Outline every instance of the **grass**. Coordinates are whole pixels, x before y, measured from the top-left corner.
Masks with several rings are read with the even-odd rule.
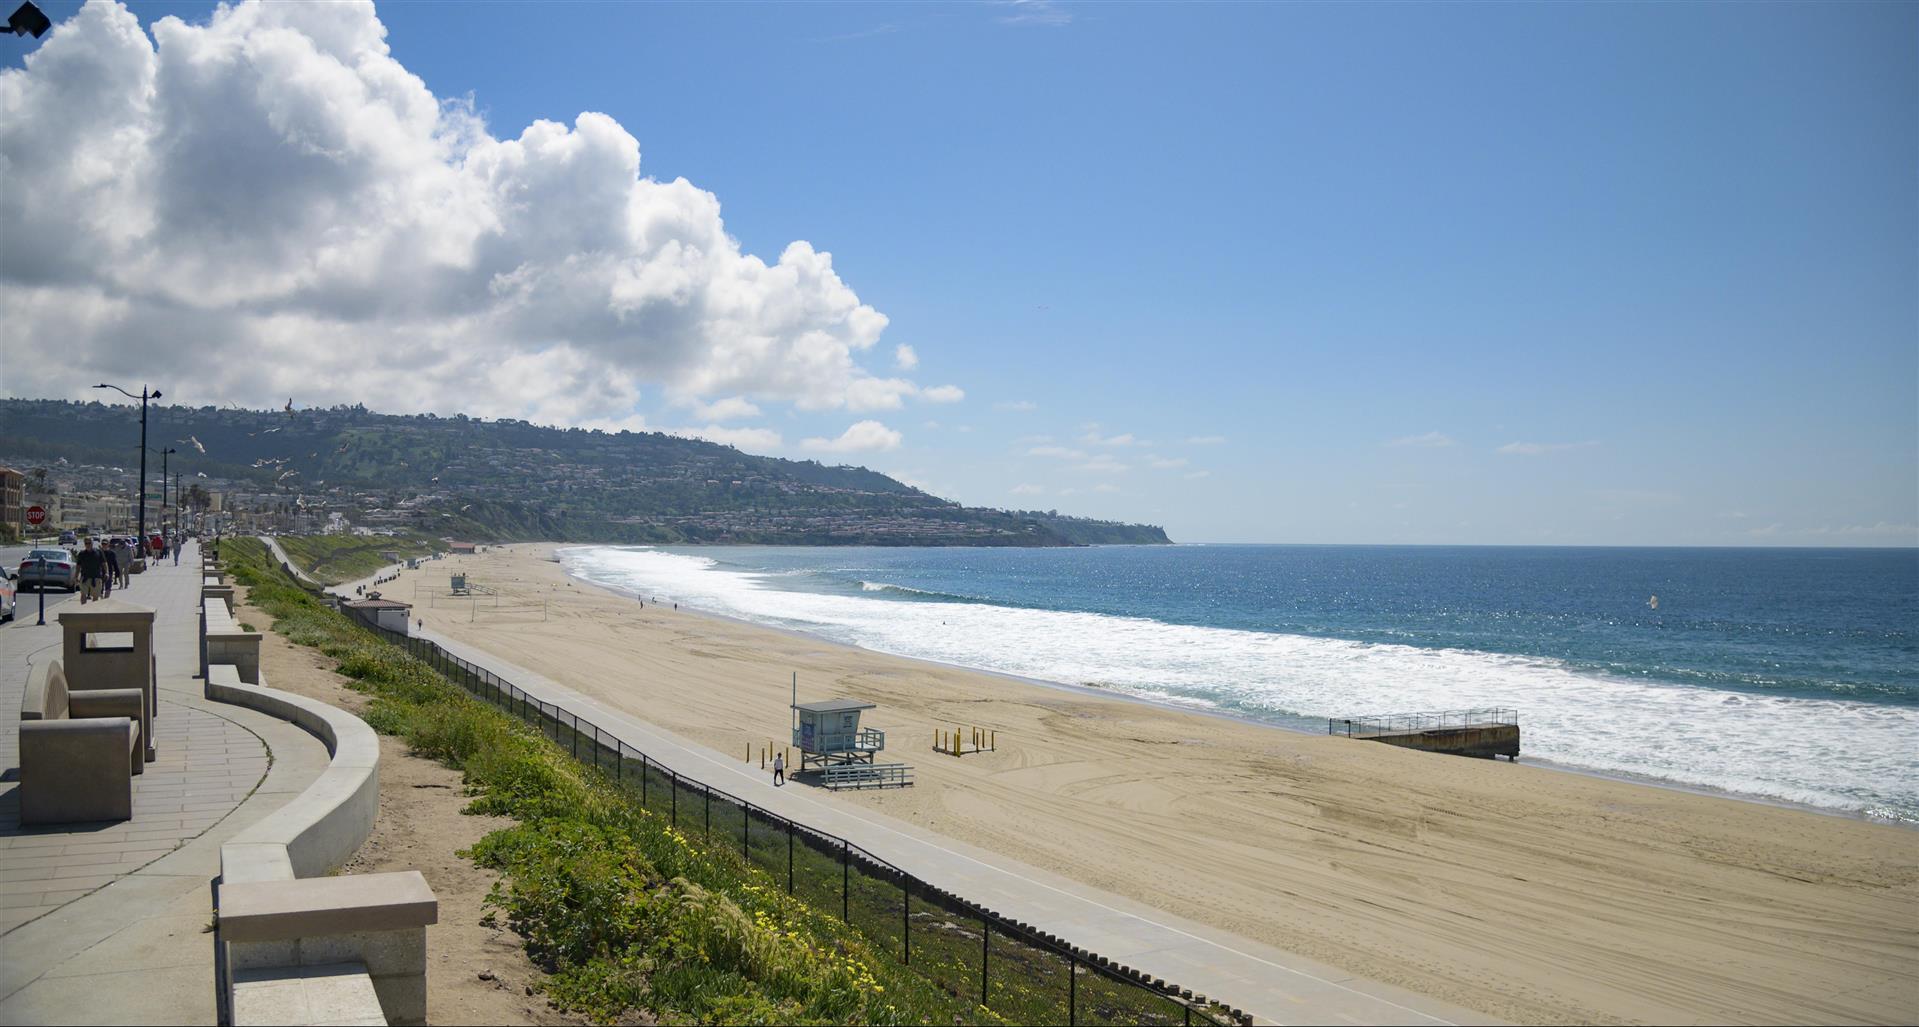
[[[699,843],[653,804],[637,803],[625,778],[611,780],[529,725],[473,698],[425,664],[351,622],[284,578],[257,540],[235,539],[223,547],[231,573],[249,589],[249,602],[275,617],[274,631],[332,657],[352,686],[372,696],[365,718],[377,730],[404,738],[417,753],[463,771],[473,811],[510,817],[516,824],[488,834],[465,855],[503,874],[488,901],[493,912],[526,938],[528,952],[549,974],[542,988],[554,1006],[608,1023],[647,1019],[685,1023],[1013,1023],[888,958],[855,928],[785,892],[784,883],[725,845]]]
[[[313,578],[329,584],[336,584],[370,575],[393,563],[381,554],[394,551],[404,558],[429,555],[443,547],[435,540],[416,535],[374,536],[335,534],[333,535],[281,536],[276,539],[294,564]]]

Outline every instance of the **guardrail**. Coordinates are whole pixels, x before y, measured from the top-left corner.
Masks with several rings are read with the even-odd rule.
[[[526,721],[680,830],[715,844],[737,844],[743,858],[784,883],[786,891],[822,911],[838,909],[844,921],[954,995],[974,999],[1012,1022],[1031,1024],[1134,1023],[1154,1025],[1250,1025],[1251,1016],[1172,983],[1142,973],[936,887],[840,837],[820,832],[670,770],[596,725],[446,651],[436,643],[356,618],[364,627],[413,655],[471,694]]]
[[[1479,708],[1462,710],[1395,714],[1381,716],[1328,720],[1328,734],[1357,738],[1373,738],[1385,735],[1412,734],[1426,731],[1464,729],[1518,724],[1518,710],[1513,708]]]

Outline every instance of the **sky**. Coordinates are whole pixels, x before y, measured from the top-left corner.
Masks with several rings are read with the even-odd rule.
[[[695,434],[757,453],[867,465],[957,501],[1151,522],[1185,542],[1912,546],[1919,542],[1919,4],[797,4],[45,3],[56,28],[43,39],[0,37],[0,393],[72,399],[137,367],[182,404],[366,406]]]

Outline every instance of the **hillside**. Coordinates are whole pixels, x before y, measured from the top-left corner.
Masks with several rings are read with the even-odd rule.
[[[545,538],[615,542],[805,544],[1049,546],[1110,543],[1167,544],[1159,527],[973,507],[941,499],[868,469],[749,455],[731,447],[658,433],[605,432],[535,426],[524,421],[385,415],[354,407],[277,412],[155,404],[149,411],[149,446],[173,446],[172,468],[186,479],[224,481],[237,490],[269,493],[344,510],[358,522],[403,510],[413,525],[436,533],[502,540]],[[137,414],[125,406],[45,400],[0,399],[0,454],[22,461],[132,467],[137,461]]]

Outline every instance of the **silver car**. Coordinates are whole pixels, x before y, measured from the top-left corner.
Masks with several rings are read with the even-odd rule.
[[[21,562],[15,576],[17,589],[33,588],[37,590],[44,585],[61,588],[70,592],[78,590],[80,582],[77,560],[68,550],[56,548],[40,548],[31,550]]]

